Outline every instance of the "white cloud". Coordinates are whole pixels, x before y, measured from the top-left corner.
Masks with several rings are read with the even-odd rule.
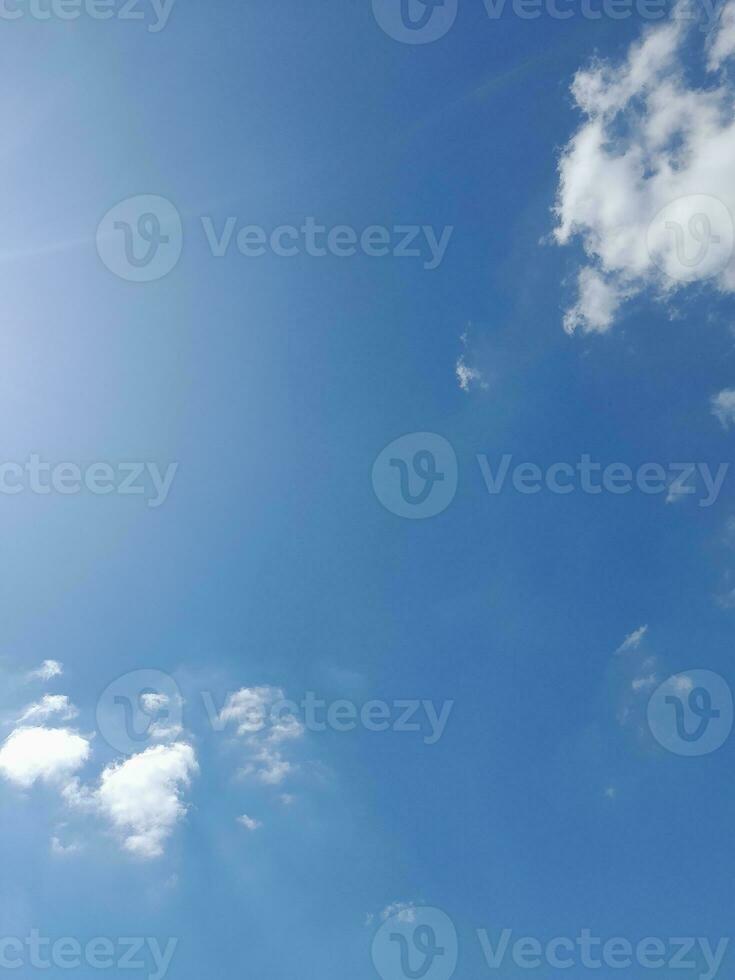
[[[649,690],[656,686],[658,680],[656,674],[650,674],[645,676],[641,676],[633,679],[631,686],[632,690],[636,693],[643,691]]]
[[[666,504],[674,504],[685,501],[694,491],[694,488],[690,485],[678,486],[673,483],[668,487],[667,495],[665,499]]]
[[[724,8],[720,16],[719,29],[709,50],[708,65],[711,70],[719,69],[724,61],[735,53],[735,5],[731,4]]]
[[[581,324],[584,331],[604,333],[612,326],[615,316],[623,298],[619,289],[603,278],[597,270],[587,267],[578,274],[578,295],[576,303],[564,315],[564,328],[567,333],[573,333]]]
[[[259,745],[253,738],[247,741],[252,751],[252,760],[240,770],[244,776],[253,775],[262,782],[271,785],[278,785],[294,769],[293,765],[283,757],[281,752],[266,745]]]
[[[735,183],[732,179],[732,164],[735,157],[735,90],[725,74],[710,77],[706,88],[689,83],[681,54],[690,38],[690,27],[683,18],[649,28],[618,66],[598,60],[576,74],[572,86],[573,99],[586,118],[563,152],[559,166],[560,182],[555,210],[558,221],[554,236],[561,246],[580,239],[588,261],[578,274],[577,299],[563,318],[566,331],[604,332],[611,328],[623,301],[647,289],[663,300],[695,280],[709,279],[714,288],[725,293],[735,292],[735,264],[732,260]],[[735,0],[730,0],[709,48],[707,68],[712,73],[735,51]]]
[[[263,687],[243,688],[228,695],[225,704],[220,713],[220,722],[227,723],[233,721],[237,724],[237,731],[239,735],[246,735],[263,730],[267,724],[269,708],[275,702],[283,699],[283,691],[273,687],[261,686]]]
[[[251,757],[241,772],[245,775],[253,775],[266,784],[277,785],[295,768],[284,756],[280,747],[284,742],[301,738],[304,733],[304,726],[291,710],[292,706],[284,700],[284,693],[280,688],[270,687],[242,688],[229,695],[219,716],[221,723],[234,722],[237,726],[237,734],[244,738]]]
[[[58,836],[54,836],[51,838],[50,845],[51,853],[55,856],[60,858],[67,857],[80,852],[82,848],[81,844],[75,842],[65,845],[62,843]]]
[[[170,704],[170,699],[167,694],[159,692],[146,692],[141,695],[141,702],[144,709],[148,714],[153,714],[166,708]]]
[[[11,733],[0,748],[0,774],[13,783],[24,788],[29,788],[38,780],[50,783],[63,783],[69,780],[86,762],[90,754],[89,740],[67,729],[36,727],[21,727]]]
[[[411,923],[416,922],[416,911],[417,907],[415,902],[395,902],[390,904],[380,911],[379,915],[380,921],[385,921],[391,917],[396,916],[400,922]],[[375,914],[368,913],[365,920],[365,926],[371,926],[375,919]]]
[[[724,429],[728,429],[731,425],[735,425],[735,389],[724,389],[716,395],[712,397],[711,402],[712,413],[720,422]]]
[[[261,822],[245,814],[244,814],[237,818],[237,822],[247,829],[249,831],[254,831],[258,829],[262,826]]]
[[[488,385],[484,382],[482,373],[479,369],[470,366],[466,363],[465,356],[461,354],[458,359],[455,366],[455,373],[461,390],[468,392],[475,384],[484,389],[487,389]]]
[[[44,660],[41,666],[27,675],[27,681],[40,680],[47,681],[63,673],[63,665],[59,662],[55,660]]]
[[[673,685],[676,690],[681,693],[687,693],[693,690],[693,682],[689,676],[685,675],[681,675],[674,678]]]
[[[384,921],[393,916],[397,917],[398,921],[409,923],[416,921],[416,906],[414,902],[396,902],[389,905],[382,910],[379,917]]]
[[[624,653],[638,649],[642,641],[648,630],[648,625],[645,624],[632,632],[625,637],[622,643],[618,648],[616,653]]]
[[[488,384],[485,382],[483,373],[477,368],[468,364],[467,359],[466,350],[469,345],[469,327],[460,337],[460,341],[465,350],[458,358],[455,365],[455,374],[458,380],[459,386],[462,391],[469,392],[473,386],[478,386],[484,390],[488,390]]]
[[[44,695],[40,702],[34,703],[25,708],[17,723],[20,725],[35,722],[45,721],[55,715],[59,715],[63,721],[68,721],[78,716],[79,712],[66,695]]]
[[[186,806],[182,801],[183,791],[189,787],[193,775],[199,771],[194,749],[188,744],[180,742],[172,745],[152,747],[122,762],[107,767],[102,774],[99,787],[93,797],[100,813],[107,819],[121,836],[124,848],[135,855],[145,858],[155,858],[163,853],[164,844],[186,812]]]

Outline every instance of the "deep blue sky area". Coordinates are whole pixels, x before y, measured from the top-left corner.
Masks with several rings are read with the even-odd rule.
[[[694,495],[666,503],[666,493],[520,493],[510,482],[489,494],[478,455],[496,472],[504,454],[541,468],[589,456],[601,465],[694,462],[713,471],[732,457],[732,428],[710,408],[714,396],[735,387],[733,295],[706,282],[683,287],[666,303],[650,288],[631,296],[608,331],[565,333],[562,325],[585,254],[579,237],[562,249],[553,240],[560,157],[584,118],[569,91],[573,76],[596,57],[619,64],[644,28],[640,16],[556,19],[489,18],[482,0],[461,0],[452,30],[430,44],[406,44],[381,30],[369,0],[177,0],[164,29],[151,33],[147,20],[34,19],[25,0],[7,1],[24,16],[0,21],[4,76],[0,260],[0,462],[134,463],[179,464],[164,503],[151,507],[147,494],[0,493],[0,534],[3,542],[0,743],[32,724],[21,713],[47,695],[69,697],[76,714],[53,707],[37,724],[89,744],[83,765],[23,782],[0,768],[0,937],[153,937],[178,939],[169,979],[406,980],[399,967],[388,973],[372,941],[391,916],[410,932],[427,907],[446,912],[458,936],[457,979],[586,976],[587,968],[488,966],[476,930],[534,937],[662,938],[733,935],[733,740],[692,758],[659,743],[647,724],[647,698],[668,676],[702,669],[733,682],[733,489],[729,473],[710,507],[697,470]],[[237,734],[238,715],[211,724],[202,691],[220,708],[241,689],[269,689],[299,703],[309,691],[328,702],[453,701],[446,727],[432,745],[416,731],[303,731],[298,737]],[[131,778],[112,808],[103,784],[136,756],[108,738],[98,707],[110,682],[140,669],[169,674],[181,693],[182,731],[138,748],[193,753],[188,775],[163,787]],[[204,228],[301,226],[311,216],[322,226],[453,229],[438,268],[415,256],[262,255],[212,254]],[[151,282],[131,282],[100,259],[98,228],[115,204],[142,195],[166,198],[181,218],[182,252],[171,272]],[[373,463],[393,439],[432,432],[449,443],[457,462],[457,490],[447,508],[425,520],[405,519],[382,503]],[[100,969],[28,966],[15,977],[98,976]],[[165,822],[158,854],[129,844],[132,832],[149,835]],[[635,963],[592,975],[644,978],[652,971]],[[288,775],[257,775],[279,752],[288,762]],[[28,678],[45,660],[64,665],[55,676]],[[698,952],[684,976],[712,978]],[[124,814],[143,800],[149,810],[141,825]],[[155,977],[147,965],[107,975]],[[456,365],[472,368],[464,391]]]

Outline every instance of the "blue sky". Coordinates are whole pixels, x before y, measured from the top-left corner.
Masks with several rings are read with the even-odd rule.
[[[0,773],[0,939],[26,936],[178,939],[167,977],[376,978],[372,941],[384,920],[414,926],[426,906],[444,911],[457,931],[457,978],[526,975],[509,955],[497,969],[487,966],[476,930],[549,939],[556,936],[711,937],[732,936],[732,740],[691,759],[656,741],[647,722],[647,701],[665,679],[710,671],[730,682],[735,598],[731,475],[707,507],[700,468],[691,494],[550,492],[488,491],[478,460],[576,465],[582,456],[631,468],[689,462],[713,473],[731,458],[735,400],[731,161],[733,18],[725,7],[718,32],[609,16],[523,19],[510,8],[493,20],[480,0],[461,0],[452,29],[428,44],[407,44],[382,30],[368,0],[314,4],[179,0],[159,32],[147,20],[38,18],[20,1],[21,18],[0,20],[9,90],[4,109],[0,446],[21,490],[0,496],[4,560]],[[393,250],[399,225],[452,232],[437,268],[426,269],[426,238],[420,256],[312,255],[277,256],[213,255],[202,224],[300,228],[310,216],[326,228],[385,228]],[[456,491],[441,514],[406,520],[382,504],[372,467],[386,446],[409,433],[436,433],[456,456]],[[181,252],[167,275],[134,283],[97,253],[102,227],[113,249],[123,241],[104,216],[140,194],[166,198],[181,219]],[[391,730],[314,731],[303,720],[250,727],[246,709],[309,694],[329,702],[385,702]],[[24,466],[33,454],[53,466],[109,466],[111,492],[33,492]],[[121,691],[164,721],[133,747],[109,732],[118,704],[106,691],[121,676]],[[437,740],[421,707],[421,731],[394,730],[401,700],[453,705]],[[682,263],[664,222],[720,239],[699,268]],[[158,476],[175,467],[163,501],[144,469],[139,493],[120,492],[120,468],[148,462]],[[636,963],[615,974],[650,975]],[[40,976],[72,975],[56,964]],[[87,962],[74,975],[100,974]]]

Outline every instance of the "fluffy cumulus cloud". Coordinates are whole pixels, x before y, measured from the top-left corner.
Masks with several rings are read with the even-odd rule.
[[[46,695],[23,710],[14,729],[0,747],[0,777],[27,791],[38,781],[55,786],[62,802],[72,811],[82,811],[101,820],[114,830],[126,851],[145,858],[158,858],[176,825],[187,811],[182,797],[198,767],[193,747],[182,741],[153,747],[106,767],[95,785],[83,783],[78,774],[91,755],[90,739],[66,727],[48,727],[42,723],[52,718],[68,720],[77,716],[79,712],[66,695]],[[51,853],[57,857],[67,857],[80,852],[81,846],[75,842],[65,844],[57,834],[51,837]],[[181,731],[177,725],[156,734],[174,736]],[[147,709],[160,709],[165,706],[158,700],[147,705]],[[44,676],[55,672],[44,669]]]
[[[48,728],[36,726],[24,726],[16,729],[11,733],[0,748],[0,774],[16,785],[27,789],[38,781],[59,784],[67,783],[89,758],[91,745],[87,739],[75,732],[64,728]]]
[[[254,687],[241,689],[229,695],[219,716],[222,726],[234,722],[238,736],[244,738],[249,757],[243,771],[244,775],[253,775],[262,782],[273,785],[278,784],[294,770],[294,764],[285,757],[283,746],[286,742],[301,738],[304,733],[304,726],[294,714],[281,689],[273,687]]]
[[[578,238],[586,254],[586,262],[577,275],[577,297],[563,319],[566,331],[605,332],[613,325],[625,300],[647,289],[663,300],[695,281],[706,281],[723,294],[735,291],[734,239],[735,185],[731,177],[735,158],[735,92],[725,69],[735,50],[735,0],[729,0],[712,35],[706,40],[677,7],[672,20],[648,29],[619,65],[596,61],[576,74],[572,87],[573,97],[585,121],[561,154],[555,240],[563,246]],[[706,84],[695,85],[684,66],[683,49],[693,37],[706,72]]]
[[[68,696],[44,693],[39,699],[16,712],[10,734],[0,746],[0,778],[28,791],[38,782],[53,786],[67,814],[85,815],[114,836],[125,851],[139,858],[152,859],[160,857],[176,828],[188,812],[187,793],[199,768],[197,757],[180,721],[181,700],[148,690],[141,695],[142,708],[153,721],[147,734],[152,744],[130,756],[108,764],[96,778],[84,779],[81,770],[91,758],[91,739],[62,724],[80,715]],[[229,696],[217,718],[221,729],[231,724],[246,755],[243,771],[266,784],[279,785],[296,767],[287,754],[287,744],[304,736],[304,726],[296,715],[297,706],[285,700],[282,689],[267,686],[242,688]],[[70,858],[83,848],[77,840],[66,840],[59,832],[60,824],[50,840],[50,853],[57,858]],[[47,678],[60,674],[60,665],[50,661],[24,677]],[[236,819],[247,832],[255,832],[262,823],[246,813]],[[284,804],[294,801],[292,796],[283,792],[279,797]]]
[[[102,816],[106,818],[119,835],[126,850],[135,855],[145,858],[155,858],[160,856],[177,823],[184,817],[187,808],[183,800],[183,793],[198,770],[198,765],[193,748],[187,743],[180,742],[170,745],[161,745],[150,748],[121,762],[107,767],[102,774],[99,787],[94,793],[91,800]]]

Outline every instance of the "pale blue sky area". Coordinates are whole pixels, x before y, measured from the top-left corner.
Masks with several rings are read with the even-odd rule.
[[[55,732],[49,741],[0,746],[0,938],[29,936],[178,939],[168,978],[366,979],[378,976],[370,950],[378,926],[392,914],[410,927],[413,906],[443,909],[457,931],[459,980],[529,975],[510,956],[491,969],[475,930],[549,939],[590,929],[600,937],[729,937],[733,926],[733,741],[691,759],[658,743],[647,725],[647,699],[670,674],[706,669],[732,682],[735,554],[729,472],[706,507],[706,476],[731,459],[735,399],[735,322],[727,270],[668,289],[647,257],[645,203],[662,157],[732,161],[732,144],[683,124],[654,147],[635,180],[603,166],[563,212],[582,234],[554,242],[560,158],[585,118],[569,90],[574,74],[596,56],[620,64],[645,26],[638,12],[626,19],[551,16],[490,18],[482,0],[460,0],[454,25],[431,43],[410,44],[383,31],[368,1],[177,0],[163,29],[144,0],[145,20],[91,18],[37,20],[24,0],[6,4],[24,15],[0,21],[5,70],[1,263],[0,462],[108,463],[111,491],[0,493],[4,562],[0,659],[2,741],[30,728]],[[98,255],[98,225],[116,204],[144,194],[167,199],[181,220],[180,252],[166,276],[133,283]],[[453,452],[441,464],[448,505],[432,517],[409,519],[384,506],[372,467],[386,445],[412,433],[435,433]],[[489,494],[478,455],[496,472],[504,454],[540,468],[581,460],[665,468],[659,492],[519,492],[511,480]],[[599,112],[606,137],[579,169],[625,152],[649,131],[635,112],[664,82],[648,65],[652,80],[615,116]],[[326,702],[386,702],[390,730],[306,725],[300,705],[309,692]],[[703,77],[708,38],[694,27],[662,70],[685,86],[732,95],[729,74]],[[105,726],[138,692],[164,729],[126,745]],[[309,254],[301,229],[306,220],[355,230],[355,255]],[[247,710],[286,698],[298,704],[300,718],[251,727]],[[137,225],[129,210],[107,229],[115,267],[124,230],[177,236],[176,226]],[[154,684],[102,694],[115,679],[137,670],[164,672],[174,685],[162,693]],[[22,977],[100,976],[95,967],[33,969],[24,946]],[[672,463],[700,464],[682,500],[667,491]],[[264,229],[265,255],[242,255],[235,236],[248,225]],[[298,255],[274,255],[269,235],[281,225],[298,231]],[[722,196],[695,165],[676,193]],[[366,254],[360,234],[371,225],[385,230],[388,255]],[[119,492],[120,467],[141,462],[141,493]],[[214,256],[201,218],[219,235],[235,219],[227,254]],[[576,293],[581,268],[601,274],[604,293]],[[395,724],[403,701],[431,702],[415,710],[420,729]],[[394,254],[404,226],[418,228],[409,255]],[[645,977],[652,971],[636,965],[595,975]],[[530,973],[547,979],[565,971],[543,965]],[[607,95],[620,98],[614,79],[601,73]],[[174,463],[163,498],[154,486]],[[401,477],[389,453],[385,480]],[[122,976],[156,976],[147,964]],[[570,308],[578,329],[562,329]]]

